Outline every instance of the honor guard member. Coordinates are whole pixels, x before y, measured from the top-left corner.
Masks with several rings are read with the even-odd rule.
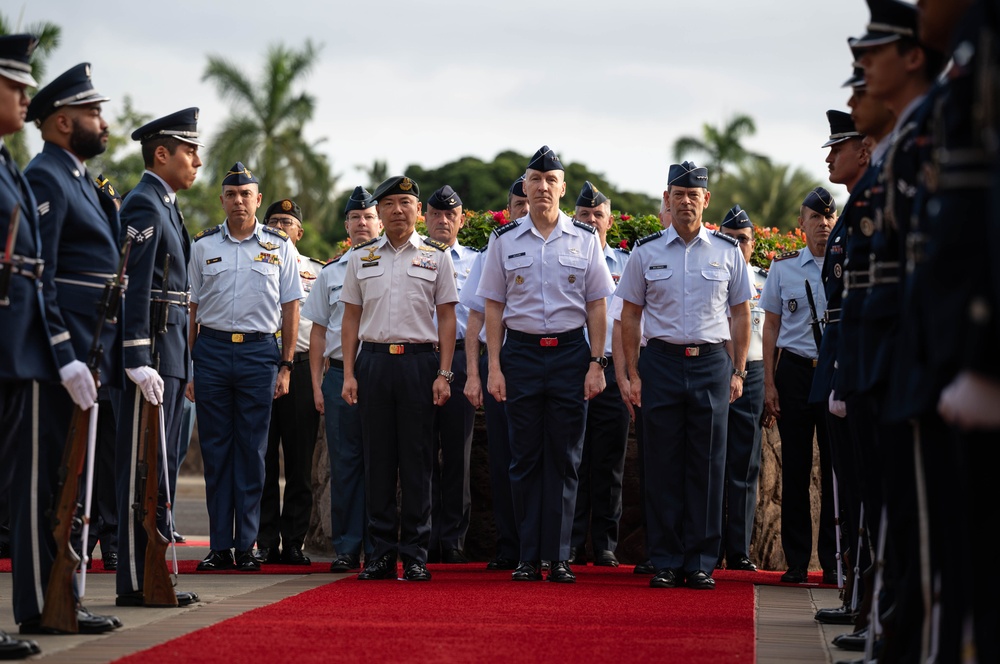
[[[782,475],[781,530],[782,546],[788,568],[781,578],[784,583],[804,583],[807,579],[813,539],[809,491],[813,464],[814,435],[818,445],[821,474],[821,505],[817,548],[825,583],[837,584],[836,548],[832,480],[829,450],[829,439],[822,405],[808,403],[818,351],[819,313],[827,308],[821,276],[827,241],[836,218],[836,202],[827,190],[818,186],[806,196],[800,208],[798,224],[806,235],[806,248],[784,253],[774,259],[759,304],[766,313],[763,335],[764,381],[764,405],[767,413],[776,419],[782,442]]]
[[[210,553],[198,566],[198,570],[223,570],[260,571],[253,547],[258,532],[269,419],[273,400],[287,394],[295,345],[278,348],[276,334],[280,327],[282,339],[297,339],[299,301],[303,296],[295,249],[286,232],[260,224],[254,215],[261,202],[257,177],[238,161],[223,178],[221,201],[227,217],[223,223],[196,235],[188,271],[191,284],[191,343],[194,372],[193,392],[197,405],[197,423],[203,459],[210,526]]]
[[[342,339],[344,358],[343,399],[360,405],[365,453],[367,507],[374,552],[358,579],[396,579],[397,554],[403,559],[405,580],[426,582],[432,578],[425,565],[431,532],[431,483],[435,406],[443,406],[450,396],[455,333],[454,304],[458,298],[453,262],[447,245],[416,234],[415,226],[420,207],[418,184],[406,176],[394,176],[382,182],[373,194],[386,234],[356,247],[349,260],[341,298],[344,304]],[[397,484],[402,497],[397,516]]]
[[[265,464],[265,480],[261,503],[261,518],[258,536],[258,556],[263,562],[308,565],[312,562],[302,551],[312,509],[312,459],[319,423],[319,413],[316,409],[309,366],[309,352],[312,322],[308,319],[303,321],[300,315],[288,393],[276,399],[272,407]],[[304,234],[301,209],[289,198],[270,204],[264,216],[264,224],[287,233],[294,247]],[[300,306],[304,303],[325,263],[296,252],[298,271],[304,293]],[[279,445],[284,459],[283,467],[285,482],[283,494],[279,485]],[[282,338],[282,345],[292,342]]]
[[[30,60],[37,42],[33,34],[0,35],[0,252],[0,326],[10,338],[0,351],[0,502],[8,506],[10,486],[14,476],[18,426],[25,412],[34,381],[55,382],[57,374],[53,354],[46,340],[49,334],[45,318],[40,282],[43,266],[38,218],[34,196],[1,137],[21,131],[29,102],[27,88],[38,86],[32,75]],[[14,639],[0,629],[0,659],[24,659],[41,651],[35,641]]]
[[[344,367],[341,328],[344,308],[340,298],[349,260],[356,247],[378,237],[382,230],[374,199],[363,187],[357,186],[345,206],[345,226],[352,246],[342,257],[327,264],[320,273],[302,309],[301,317],[312,321],[310,341],[310,363],[315,409],[325,416],[326,439],[330,469],[331,533],[336,558],[331,563],[330,572],[342,573],[360,568],[360,557],[363,547],[366,559],[371,557],[371,543],[367,533],[367,519],[365,507],[365,471],[360,406],[344,401],[342,394]]]
[[[486,421],[489,469],[494,520],[496,531],[496,554],[487,564],[487,570],[515,570],[520,556],[519,534],[514,516],[509,469],[511,459],[508,423],[505,405],[488,392],[489,359],[485,341],[485,299],[477,294],[486,253],[485,249],[475,260],[460,296],[460,304],[468,308],[468,322],[466,332],[467,379],[464,393],[474,407],[483,407]],[[529,205],[523,188],[524,178],[523,174],[508,188],[507,221],[519,219],[528,214]]]
[[[613,292],[613,281],[605,263],[595,228],[575,221],[560,211],[559,202],[566,190],[563,166],[555,152],[545,145],[534,154],[527,167],[524,186],[530,205],[530,215],[493,231],[477,293],[486,299],[485,319],[489,357],[489,393],[506,404],[510,428],[512,495],[520,539],[520,563],[511,576],[514,581],[541,580],[541,560],[553,561],[548,580],[570,584],[576,581],[568,562],[588,400],[597,396],[605,388],[606,297]]]
[[[432,529],[429,559],[453,564],[469,562],[464,553],[464,544],[469,525],[471,512],[470,465],[475,409],[465,396],[464,391],[467,379],[465,345],[466,329],[469,312],[467,307],[460,303],[455,306],[456,322],[456,341],[451,371],[455,374],[451,396],[445,404],[437,409],[435,425],[435,445],[432,481]],[[426,206],[425,221],[428,237],[448,246],[455,270],[457,288],[460,296],[472,266],[480,252],[457,243],[457,236],[465,221],[461,198],[450,185],[444,185],[429,197]]]
[[[622,486],[630,420],[628,409],[621,398],[612,357],[612,318],[607,316],[604,355],[609,360],[604,368],[606,388],[588,402],[584,442],[579,470],[579,482],[571,541],[570,564],[586,564],[585,547],[589,530],[594,565],[615,567],[619,564],[615,555],[622,511]],[[613,222],[611,200],[587,180],[576,201],[575,219],[596,228],[605,262],[615,283],[619,280],[629,256],[629,250],[607,246],[607,233]],[[610,307],[611,296],[606,300]]]
[[[714,589],[713,572],[720,550],[729,403],[741,397],[751,328],[749,300],[753,297],[748,268],[735,240],[706,230],[701,220],[710,200],[707,169],[686,162],[670,166],[665,196],[672,216],[671,227],[637,242],[616,293],[624,300],[621,320],[623,351],[627,359],[632,403],[642,407],[645,473],[657,482],[646,482],[646,512],[650,560],[658,571],[650,583],[653,588],[672,588],[684,584],[693,589]],[[642,319],[648,345],[639,356]]]
[[[761,460],[762,426],[771,427],[774,418],[763,418],[764,402],[763,331],[765,312],[760,307],[760,299],[768,273],[766,269],[751,265],[750,261],[755,245],[754,226],[746,212],[737,203],[727,212],[719,231],[738,242],[740,251],[749,268],[753,294],[750,301],[751,333],[742,395],[730,404],[727,435],[725,495],[719,567],[724,555],[726,570],[757,571],[757,566],[748,558],[757,502],[757,492]]]
[[[141,398],[161,407],[167,456],[156,467],[167,468],[171,501],[176,501],[176,478],[181,435],[181,418],[190,365],[188,342],[188,264],[191,240],[177,204],[177,192],[192,187],[202,164],[199,154],[198,109],[192,107],[161,117],[133,131],[130,138],[139,142],[146,171],[121,208],[123,239],[132,238],[128,272],[132,288],[123,320],[125,371],[129,379],[122,394],[117,430],[116,466],[120,563],[116,578],[117,606],[142,606],[145,571],[145,552],[148,542],[141,514],[135,509],[137,493],[143,492],[136,473],[142,439]],[[166,487],[161,487],[157,519],[159,532],[169,540],[172,532],[166,511]],[[183,606],[198,600],[196,593],[176,592],[178,605]]]
[[[23,472],[16,473],[11,495],[26,496],[26,500],[16,500],[12,526],[15,618],[23,634],[43,632],[40,622],[46,589],[56,550],[50,519],[46,515],[55,500],[59,484],[58,473],[75,405],[88,410],[97,400],[97,386],[86,363],[96,329],[101,329],[100,344],[104,350],[99,367],[102,386],[121,388],[121,338],[119,325],[107,321],[100,327],[97,313],[107,281],[117,273],[120,260],[118,211],[110,198],[100,195],[93,177],[86,172],[85,162],[106,150],[109,129],[101,114],[101,104],[109,99],[93,89],[89,63],[80,64],[65,72],[38,91],[28,108],[26,120],[39,126],[44,143],[42,151],[31,160],[24,173],[36,199],[44,264],[43,286],[49,342],[55,355],[61,385],[53,381],[35,383],[20,427],[17,465]],[[80,633],[103,633],[121,625],[117,618],[92,615],[82,607],[77,610]]]

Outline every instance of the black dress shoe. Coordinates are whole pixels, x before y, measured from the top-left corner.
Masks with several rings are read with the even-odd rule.
[[[491,571],[500,570],[512,570],[516,569],[518,565],[518,561],[510,559],[508,559],[498,556],[492,560],[487,564],[486,569]]]
[[[441,563],[452,564],[467,564],[469,561],[462,550],[459,548],[447,548],[442,550],[441,559]]]
[[[41,652],[36,642],[31,640],[21,640],[13,638],[0,630],[0,660],[7,660],[24,659],[28,657]]]
[[[857,619],[858,613],[846,605],[842,605],[836,608],[829,608],[819,609],[816,613],[814,617],[816,621],[825,624],[853,625]]]
[[[571,547],[569,551],[569,557],[567,558],[567,562],[572,565],[586,565],[585,547]]]
[[[174,542],[180,544],[186,543],[186,538],[176,531],[172,532]]]
[[[824,570],[822,576],[822,583],[828,585],[838,585],[838,576],[836,570]]]
[[[688,588],[699,590],[711,590],[715,589],[716,584],[714,579],[706,572],[700,570],[686,574],[686,584]]]
[[[80,605],[78,605],[77,614],[78,612],[78,623],[84,615],[85,617],[91,619],[100,619],[109,621],[115,629],[122,627],[123,625],[122,621],[115,615],[100,615],[91,613],[87,608]]]
[[[836,647],[846,650],[862,652],[865,648],[869,632],[868,628],[864,628],[850,633],[841,634],[834,638],[831,643]]]
[[[551,563],[550,561],[546,560],[542,560],[540,569],[544,571],[548,571],[550,569]]]
[[[726,568],[730,570],[757,572],[757,566],[745,555],[739,555],[731,558],[727,558]]]
[[[273,547],[267,546],[265,547],[259,547],[255,550],[253,552],[254,557],[262,564],[279,564],[284,562],[283,557],[283,552],[281,552],[277,546]]]
[[[595,555],[594,566],[619,567],[619,562],[613,551],[607,550],[602,550]]]
[[[119,619],[112,616],[98,616],[81,607],[77,609],[78,634],[100,634],[109,632],[122,625]],[[37,617],[21,623],[19,628],[20,634],[58,634],[69,633],[41,626],[40,622],[41,618]]]
[[[116,571],[118,564],[118,557],[117,553],[113,551],[102,553],[103,570],[107,571]]]
[[[431,580],[431,575],[423,562],[416,560],[412,560],[404,565],[404,570],[403,579],[409,581],[427,581]]]
[[[655,588],[675,588],[681,586],[682,578],[680,571],[672,568],[664,568],[655,574],[650,583],[650,587]]]
[[[116,606],[125,607],[140,607],[147,606],[144,601],[143,592],[140,590],[129,593],[119,594],[116,598]],[[199,601],[199,596],[193,592],[175,591],[178,607],[187,606]]]
[[[235,565],[232,551],[227,549],[219,551],[211,550],[207,557],[200,562],[196,567],[197,571],[221,571],[234,569]]]
[[[343,573],[355,570],[360,567],[359,556],[355,555],[345,554],[337,557],[331,564],[330,571],[336,573]]]
[[[358,576],[358,580],[372,580],[397,579],[396,555],[392,553],[383,555],[383,556],[370,562],[366,561],[366,567]]]
[[[299,547],[287,547],[281,553],[281,562],[285,564],[294,565],[299,565],[303,566],[307,565],[311,565],[311,559],[305,555]]]
[[[249,572],[260,572],[261,564],[254,552],[252,548],[244,551],[237,550],[235,554],[235,566],[238,571]]]
[[[553,564],[548,575],[548,581],[559,583],[575,583],[576,578],[567,561],[558,561]]]
[[[655,575],[657,572],[656,568],[653,565],[648,559],[643,562],[636,565],[633,571],[634,574],[641,575]]]
[[[539,568],[539,563],[520,561],[511,576],[513,581],[542,581],[542,574]]]
[[[780,581],[783,583],[790,583],[799,584],[804,583],[808,580],[807,570],[803,567],[791,567],[781,576]]]

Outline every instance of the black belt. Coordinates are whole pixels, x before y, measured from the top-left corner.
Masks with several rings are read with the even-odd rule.
[[[658,339],[650,339],[647,343],[648,346],[668,354],[689,357],[697,357],[715,352],[725,346],[725,342],[681,345],[671,343]]]
[[[305,351],[303,352],[296,352],[293,356],[293,362],[309,362],[309,351]]]
[[[835,309],[826,309],[824,316],[823,321],[828,324],[833,323],[839,323],[840,319],[840,315],[841,309],[837,308]]]
[[[781,349],[781,359],[784,360],[786,359],[795,364],[811,368],[816,368],[818,360],[802,356],[786,349]]]
[[[0,261],[0,265],[5,269],[8,265],[12,274],[18,275],[37,280],[41,279],[44,268],[44,260],[40,259],[26,257],[14,254],[11,258],[9,262],[4,261]]]
[[[275,333],[253,332],[247,332],[243,333],[237,332],[227,332],[201,326],[199,330],[199,336],[203,335],[208,337],[233,343],[241,343],[257,341],[262,341],[275,338]]]
[[[507,338],[521,342],[544,347],[555,347],[562,343],[573,341],[583,338],[583,328],[577,328],[577,329],[555,334],[539,335],[525,333],[509,329],[507,331]]]
[[[897,260],[892,262],[875,262],[870,264],[869,269],[870,285],[894,284],[900,282],[900,264]]]
[[[365,341],[361,345],[362,350],[384,353],[395,355],[418,353],[431,352],[435,350],[435,344],[431,343],[395,343],[391,344],[385,343],[377,343]]]
[[[344,364],[342,360],[336,359],[331,357],[329,360],[330,366],[338,369],[343,370]]]
[[[456,339],[455,346],[454,345],[455,350],[464,349],[465,345],[465,340],[463,339]]]
[[[168,291],[165,295],[162,290],[153,290],[149,301],[157,303],[165,303],[179,306],[187,308],[190,302],[190,296],[188,291]]]

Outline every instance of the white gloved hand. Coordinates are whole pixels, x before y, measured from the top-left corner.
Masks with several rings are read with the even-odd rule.
[[[830,413],[841,418],[845,418],[847,414],[847,409],[846,402],[834,398],[834,391],[831,391],[828,400],[828,408]]]
[[[163,401],[164,384],[163,380],[156,370],[148,366],[142,366],[133,368],[126,368],[126,374],[141,390],[145,399],[153,405],[158,405]]]
[[[82,409],[87,410],[96,403],[97,395],[97,386],[91,373],[86,364],[78,360],[74,360],[59,369],[60,381],[68,392],[74,403]]]

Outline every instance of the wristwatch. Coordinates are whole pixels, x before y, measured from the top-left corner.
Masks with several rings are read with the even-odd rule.
[[[279,369],[282,367],[287,367],[291,373],[294,369],[294,365],[292,361],[283,360],[278,363]]]
[[[449,384],[453,382],[454,378],[454,372],[439,369],[436,373],[438,377],[439,376],[444,377]]]
[[[742,379],[746,379],[748,372],[745,370],[738,370],[734,369],[733,375],[740,377]]]
[[[596,357],[591,357],[589,361],[596,363],[603,368],[606,368],[608,365],[608,358],[605,356],[598,356]]]

